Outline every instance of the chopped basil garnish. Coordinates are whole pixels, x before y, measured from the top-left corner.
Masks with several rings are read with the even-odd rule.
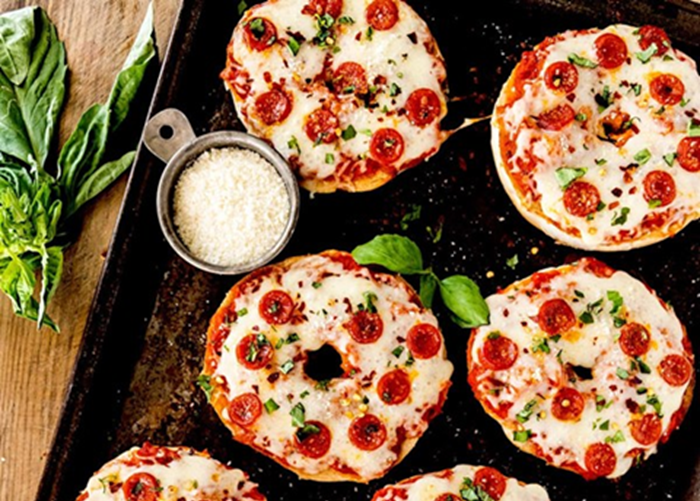
[[[338,23],[340,24],[347,25],[351,25],[355,23],[354,19],[352,17],[348,16],[342,16],[338,19]]]
[[[314,282],[313,281],[312,286],[314,289],[320,289],[318,288],[322,287],[322,283],[318,282]]]
[[[652,406],[656,412],[659,418],[663,418],[662,408],[662,404],[656,395],[650,395],[652,396],[648,396],[647,401],[646,399],[647,404]]]
[[[352,139],[356,137],[357,133],[357,132],[353,125],[349,125],[346,129],[342,131],[342,136],[343,140],[347,141]]]
[[[606,421],[601,424],[600,423],[599,429],[605,431],[607,431],[609,428],[610,422],[611,421],[607,420]]]
[[[300,147],[297,139],[295,136],[291,136],[293,137],[288,141],[288,148],[294,150],[296,150],[300,155],[301,153]]]
[[[256,18],[250,21],[248,25],[251,32],[258,40],[265,32],[265,27],[262,18]]]
[[[629,377],[630,376],[628,371],[622,368],[617,368],[616,373],[616,374],[619,378],[623,380],[627,380]]]
[[[691,137],[696,137],[700,136],[700,122],[697,122],[693,119],[691,119],[688,125],[687,134]]]
[[[305,408],[302,403],[298,403],[291,409],[290,414],[292,418],[292,425],[296,427],[300,427],[304,426],[305,422]]]
[[[265,402],[264,406],[267,413],[270,414],[279,409],[279,405],[271,398]]]
[[[242,308],[236,312],[237,317],[242,317],[248,314],[248,312],[247,308]]]
[[[537,404],[537,400],[533,399],[527,403],[521,411],[515,416],[519,423],[524,423],[528,421],[533,413],[533,409]]]
[[[666,164],[670,167],[672,167],[676,158],[677,154],[677,153],[676,154],[675,152],[664,155],[663,158]]]
[[[613,102],[614,95],[610,91],[608,86],[604,86],[604,87],[601,93],[597,93],[594,97],[595,101],[598,105],[598,111],[601,112],[608,108]]]
[[[414,364],[415,360],[412,353],[409,350],[408,355],[405,365],[407,366],[411,366]]]
[[[509,268],[513,269],[517,266],[519,262],[517,253],[515,255],[510,258],[506,260],[506,264]]]
[[[326,164],[334,164],[335,162],[335,156],[331,153],[327,153],[325,159]]]
[[[531,438],[532,434],[531,430],[523,430],[521,431],[515,431],[513,434],[513,440],[517,442],[526,442]]]
[[[238,4],[237,9],[239,17],[240,16],[247,10],[248,6],[245,0],[241,0]]]
[[[315,388],[315,389],[324,391],[328,391],[329,383],[330,385],[330,380],[321,380],[316,383]]]
[[[588,117],[587,116],[585,113],[579,113],[577,114],[576,114],[575,118],[577,121],[582,122],[586,121]]]
[[[631,88],[636,96],[638,96],[641,94],[642,88],[641,84],[635,84],[637,83],[633,84],[632,84]]]
[[[642,52],[634,53],[638,60],[645,64],[649,62],[653,56],[657,54],[658,50],[656,43],[652,43],[647,49]]]
[[[681,107],[685,107],[688,104],[689,100],[687,98],[683,97],[679,104],[680,104]]]
[[[532,347],[532,353],[542,352],[548,354],[551,352],[548,342],[547,338],[534,338],[535,343]]]
[[[643,374],[648,374],[652,373],[650,368],[645,362],[641,360],[642,359],[638,357],[635,359],[639,367],[640,372]]]
[[[604,159],[596,159],[595,161],[596,165],[602,166],[603,165],[607,163],[607,160],[603,158]]]
[[[601,395],[596,395],[595,401],[596,403],[596,410],[597,412],[601,412],[602,410],[606,409],[612,405],[612,401],[606,403],[606,399]]]
[[[205,393],[208,401],[210,399],[213,388],[211,384],[211,376],[203,374],[198,376],[196,381],[198,385]]]
[[[578,66],[586,68],[597,68],[598,64],[587,58],[578,55],[574,53],[568,55],[568,60],[569,62]]]
[[[617,316],[613,318],[614,327],[615,326],[616,328],[620,328],[624,326],[627,322],[625,319]]]
[[[615,212],[611,224],[613,226],[620,225],[624,225],[627,221],[627,217],[631,210],[627,207],[622,207],[620,213]]]
[[[294,367],[294,361],[290,359],[280,366],[280,371],[285,375],[292,371]]]
[[[640,164],[640,165],[644,165],[645,164],[650,160],[652,155],[651,154],[649,150],[645,148],[634,155],[634,160]]]
[[[320,433],[320,430],[318,426],[311,424],[304,424],[298,431],[297,429],[296,435],[299,441],[303,442],[308,436]]]
[[[298,53],[300,49],[300,44],[298,40],[294,37],[290,37],[288,41],[288,47],[295,57]]]
[[[393,355],[397,358],[399,358],[403,352],[404,351],[404,347],[402,346],[397,346],[392,352]]]
[[[605,443],[617,443],[625,441],[624,433],[620,430],[618,430],[613,436],[607,437],[605,439]]]
[[[650,209],[654,209],[660,206],[661,206],[662,202],[660,199],[652,199],[648,201],[648,206]]]
[[[562,167],[555,170],[555,177],[560,186],[564,189],[568,188],[573,182],[582,177],[587,173],[587,168],[580,168]]]
[[[496,331],[492,331],[487,335],[487,339],[491,340],[495,340],[501,337],[501,336],[500,332]]]
[[[609,301],[611,301],[613,306],[609,313],[612,315],[614,315],[618,313],[624,302],[623,298],[618,291],[610,290],[612,291],[607,291],[607,297]]]
[[[405,213],[400,222],[400,226],[403,231],[407,230],[410,222],[418,220],[421,216],[422,208],[420,205],[412,204],[409,210]]]
[[[370,41],[372,41],[374,33],[374,28],[371,26],[370,25],[367,29],[366,34],[367,39]]]
[[[592,303],[590,303],[586,306],[586,310],[579,315],[579,320],[585,324],[592,324],[594,321],[594,315],[598,315],[602,310],[602,306],[603,300],[602,298]]]
[[[391,97],[393,97],[397,96],[402,93],[402,89],[395,83],[390,84],[390,89],[389,93]]]

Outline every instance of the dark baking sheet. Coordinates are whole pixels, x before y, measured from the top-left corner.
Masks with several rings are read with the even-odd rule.
[[[87,327],[66,405],[38,494],[38,501],[73,500],[94,470],[121,451],[148,440],[160,444],[185,444],[208,450],[217,458],[248,471],[270,500],[368,500],[380,486],[423,472],[434,471],[460,463],[489,464],[524,481],[543,483],[553,500],[700,500],[700,410],[695,403],[683,425],[657,455],[616,482],[585,482],[576,475],[546,466],[542,461],[516,450],[476,401],[466,383],[465,350],[469,333],[454,326],[441,307],[437,309],[455,371],[447,405],[412,453],[384,478],[367,485],[302,482],[272,461],[233,441],[194,383],[203,355],[207,322],[237,277],[217,277],[195,270],[173,254],[160,234],[155,215],[155,189],[163,165],[145,151],[140,151]],[[382,232],[397,232],[401,217],[413,203],[423,206],[423,217],[405,232],[422,246],[426,258],[439,274],[464,273],[476,279],[485,295],[539,269],[582,256],[580,252],[556,244],[521,219],[497,180],[489,147],[488,124],[482,123],[453,137],[433,159],[374,192],[310,197],[304,192],[299,229],[281,258],[333,248],[348,250]],[[676,45],[698,59],[700,55],[700,9],[688,2],[620,1],[490,0],[475,7],[467,0],[410,0],[411,5],[428,21],[446,58],[452,95],[457,99],[445,124],[457,124],[463,117],[489,114],[498,91],[523,49],[556,32],[622,21],[632,24],[656,23],[667,29]],[[198,133],[228,128],[241,129],[231,101],[218,78],[229,37],[238,18],[235,0],[185,0],[161,74],[152,113],[173,105],[186,112]],[[697,312],[700,294],[700,225],[695,222],[678,237],[644,250],[598,256],[610,264],[644,279],[675,307],[694,341],[700,328]],[[443,240],[433,245],[425,229],[444,219]],[[520,263],[513,271],[504,262],[517,253]]]

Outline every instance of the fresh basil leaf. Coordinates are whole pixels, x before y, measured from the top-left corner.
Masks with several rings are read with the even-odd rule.
[[[571,53],[568,57],[568,61],[573,64],[586,68],[597,68],[598,64],[587,58],[577,55],[579,54]]]
[[[421,251],[415,243],[407,237],[391,234],[385,234],[376,237],[368,243],[358,246],[352,251],[352,255],[357,262],[362,265],[369,265],[373,264],[382,266],[395,273],[409,274],[420,274],[423,270],[423,263]]]
[[[29,68],[31,57],[31,47],[35,36],[34,23],[35,8],[28,7],[0,15],[0,69],[14,85],[21,85],[26,77]]]
[[[63,270],[63,252],[61,247],[55,246],[47,248],[42,255],[41,266],[42,280],[37,322],[39,328],[42,326],[46,311],[47,306],[57,289]]]
[[[568,188],[573,182],[582,177],[587,173],[587,168],[578,168],[562,167],[555,170],[555,177],[562,189]]]
[[[421,275],[420,279],[420,283],[419,294],[421,301],[426,308],[432,308],[435,293],[437,288],[439,284],[439,279],[432,273],[428,273],[430,274]]]
[[[455,275],[445,279],[440,282],[440,291],[442,299],[446,307],[460,320],[459,325],[463,327],[471,328],[487,324],[489,320],[489,309],[477,286],[472,280],[465,276],[459,275]]]
[[[73,214],[86,203],[101,193],[125,172],[133,163],[135,156],[135,150],[127,153],[119,159],[105,164],[101,166],[91,175],[83,181],[78,191],[68,207],[66,212],[68,217]]]
[[[110,120],[110,132],[116,131],[126,117],[133,101],[143,80],[148,65],[156,55],[155,44],[153,37],[153,5],[149,4],[146,14],[135,40],[124,64],[113,85],[107,104],[111,113]]]

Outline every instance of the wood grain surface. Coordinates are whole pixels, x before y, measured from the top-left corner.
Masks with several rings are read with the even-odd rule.
[[[46,328],[39,332],[31,322],[15,318],[8,300],[4,296],[0,298],[0,501],[31,501],[34,497],[59,416],[88,313],[119,208],[125,184],[125,176],[84,211],[83,227],[78,240],[67,252],[63,281],[48,311],[63,329],[57,335]],[[68,94],[60,128],[60,144],[64,142],[74,127],[83,111],[93,104],[106,99],[114,77],[124,60],[145,13],[148,0],[42,0],[30,1],[0,0],[0,12],[37,4],[47,10],[66,46],[70,71]],[[164,53],[179,6],[179,0],[154,0],[156,34],[160,57]]]

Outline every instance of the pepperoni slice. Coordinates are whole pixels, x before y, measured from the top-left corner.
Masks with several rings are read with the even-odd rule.
[[[368,94],[368,85],[366,73],[363,67],[359,64],[355,62],[344,62],[335,71],[333,77],[333,88],[337,94]]]
[[[397,23],[399,15],[398,8],[394,0],[374,0],[368,7],[366,11],[366,19],[372,28],[379,31],[383,31],[391,29]]]
[[[566,190],[563,197],[563,202],[566,209],[570,214],[579,217],[585,217],[597,211],[599,205],[601,200],[598,189],[590,183],[583,181],[576,181],[569,186]]]
[[[408,397],[411,390],[411,382],[407,373],[401,369],[397,369],[387,373],[380,379],[377,388],[377,392],[381,400],[388,405],[396,405],[405,401]]]
[[[373,313],[363,310],[354,314],[350,321],[345,324],[346,329],[348,330],[351,336],[357,343],[364,344],[370,344],[376,342],[381,336],[383,332],[383,322],[381,318],[377,313]]]
[[[339,125],[338,119],[334,114],[327,110],[321,108],[313,112],[307,117],[305,125],[305,131],[308,138],[316,144],[323,143],[329,144],[334,142],[338,139],[337,132]]]
[[[598,37],[595,42],[596,51],[599,63],[603,68],[610,69],[618,68],[627,60],[628,54],[627,46],[622,38],[612,33],[607,33]]]
[[[638,357],[643,355],[649,351],[651,338],[647,329],[642,325],[638,323],[628,323],[623,326],[619,341],[620,347],[625,354],[631,357]]]
[[[442,338],[440,332],[435,326],[426,323],[422,323],[411,328],[408,334],[406,343],[408,348],[415,358],[420,359],[429,359],[437,354],[442,344]]]
[[[308,15],[317,15],[322,16],[327,14],[336,19],[340,16],[343,8],[343,0],[312,0],[309,4],[302,9],[302,13]]]
[[[434,122],[440,114],[442,108],[440,100],[438,96],[432,89],[422,88],[411,93],[406,102],[406,109],[408,117],[412,124],[419,127],[424,127]]]
[[[493,370],[505,370],[511,367],[515,362],[518,356],[518,347],[512,340],[500,334],[489,334],[482,348],[481,357],[486,365]]]
[[[294,308],[294,303],[292,299],[286,292],[279,290],[274,290],[265,294],[259,304],[259,312],[262,317],[268,324],[275,325],[279,325],[286,324],[291,319]]]
[[[258,335],[251,334],[241,339],[236,348],[236,354],[238,362],[249,370],[257,370],[262,368],[269,364],[273,355],[273,350],[268,341],[261,342]]]
[[[156,501],[158,498],[159,484],[155,477],[148,473],[135,473],[126,480],[122,488],[123,493],[127,501]]]
[[[384,128],[376,131],[371,139],[370,150],[371,154],[379,161],[385,163],[393,163],[400,159],[404,151],[404,141],[402,135],[394,129],[388,128]]]
[[[251,19],[245,26],[244,31],[247,44],[255,51],[264,51],[274,44],[277,39],[277,31],[275,26],[270,20],[260,17]]]
[[[556,298],[549,300],[542,304],[538,312],[537,321],[541,329],[551,335],[560,334],[567,331],[576,325],[576,316],[571,308],[565,300]]]
[[[662,423],[656,414],[647,413],[640,419],[632,420],[629,425],[631,434],[635,441],[642,445],[647,446],[654,444],[660,439],[662,432]]]
[[[545,82],[548,88],[556,92],[561,92],[567,94],[573,92],[576,88],[578,84],[578,72],[575,66],[567,62],[562,61],[551,64],[545,72]]]
[[[595,443],[588,447],[585,454],[585,463],[587,470],[596,477],[601,477],[609,475],[615,470],[617,459],[615,452],[611,445],[603,443]]]
[[[689,361],[683,356],[676,354],[672,354],[665,357],[661,362],[659,366],[659,372],[663,379],[671,386],[681,386],[687,383],[690,379],[692,372],[692,367]]]
[[[474,479],[474,485],[481,488],[484,491],[495,501],[500,500],[506,489],[507,478],[494,468],[486,467],[481,467],[476,473]]]
[[[302,434],[300,429],[295,435],[296,446],[300,453],[312,459],[318,459],[324,456],[330,448],[331,444],[331,431],[324,425],[317,421],[306,421],[305,426],[306,429],[314,427],[318,430],[316,433],[306,433]]]
[[[663,105],[675,105],[682,101],[685,90],[683,82],[677,77],[671,74],[661,74],[654,78],[650,84],[650,92],[653,99]]]
[[[666,206],[672,203],[676,196],[676,186],[673,176],[664,171],[656,170],[646,174],[644,181],[644,197],[647,202],[654,200],[658,200],[661,206]]]
[[[264,124],[269,126],[278,123],[283,122],[290,114],[292,106],[290,99],[286,93],[278,89],[274,89],[258,96],[255,101],[255,110],[258,117]]]
[[[577,419],[582,413],[584,409],[584,400],[580,392],[573,388],[566,387],[558,390],[553,399],[551,407],[551,411],[555,418],[561,421],[572,421]]]
[[[539,115],[537,122],[541,129],[553,131],[559,131],[574,121],[576,114],[572,107],[567,104],[563,104]]]
[[[372,451],[377,449],[386,441],[387,435],[387,431],[385,426],[379,418],[372,414],[368,414],[364,416],[354,419],[350,425],[349,436],[352,443],[358,448],[365,451]]]
[[[639,41],[640,46],[645,52],[653,43],[657,48],[656,56],[663,56],[668,51],[671,46],[671,40],[663,29],[655,26],[647,25],[639,29],[640,40]]]
[[[690,172],[696,172],[700,171],[700,137],[685,137],[679,144],[677,150],[677,157],[681,167]]]
[[[234,398],[230,403],[228,409],[229,416],[232,421],[242,427],[247,427],[253,424],[260,416],[262,412],[262,405],[257,395],[253,393],[245,393]]]

